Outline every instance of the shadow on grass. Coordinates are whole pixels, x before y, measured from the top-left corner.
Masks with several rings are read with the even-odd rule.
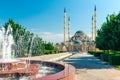
[[[79,57],[71,58],[67,60],[64,60],[64,62],[65,62],[72,65],[77,69],[105,69],[114,68],[112,66],[108,65],[96,58],[90,55],[88,56],[83,56]]]

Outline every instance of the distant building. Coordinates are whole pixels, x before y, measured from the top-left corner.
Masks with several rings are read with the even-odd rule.
[[[94,12],[94,19],[92,16],[92,32],[91,36],[93,36],[91,38],[86,35],[83,31],[80,31],[80,30],[75,33],[74,36],[73,35],[70,39],[70,18],[68,18],[68,41],[66,41],[66,9],[64,9],[64,42],[59,44],[58,42],[55,46],[55,47],[57,50],[64,51],[85,51],[92,50],[96,50],[95,45],[96,31],[96,7],[95,5]]]
[[[60,43],[56,43],[55,48],[56,50],[63,51],[67,51],[67,49],[66,45],[63,44],[65,43],[58,44]]]
[[[77,31],[71,39],[70,42],[69,46],[69,50],[75,50],[86,51],[92,49],[92,46],[94,46],[94,42],[92,42],[90,38],[82,31]]]
[[[82,31],[77,31],[74,35],[74,36],[70,38],[70,41],[66,41],[66,45],[62,44],[64,43],[60,44],[57,43],[55,46],[57,50],[68,51],[83,51],[94,50],[95,48],[95,46],[94,41],[90,40],[92,39],[90,38]]]

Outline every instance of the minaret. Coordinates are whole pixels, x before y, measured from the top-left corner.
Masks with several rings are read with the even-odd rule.
[[[96,7],[95,5],[94,12],[94,28],[93,26],[94,30],[93,32],[94,36],[93,34],[93,40],[95,40],[96,36]]]
[[[64,44],[66,44],[66,8],[64,8]]]
[[[93,30],[94,32],[93,26],[94,28],[93,21],[93,15],[92,18],[92,33],[91,37],[93,41]]]
[[[70,16],[68,19],[68,41],[70,41]]]

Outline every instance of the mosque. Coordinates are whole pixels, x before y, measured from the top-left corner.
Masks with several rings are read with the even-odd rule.
[[[92,31],[91,36],[93,37],[88,37],[84,32],[80,30],[75,33],[71,38],[70,35],[70,18],[68,18],[68,34],[67,32],[68,36],[68,41],[66,41],[66,9],[64,9],[64,42],[60,44],[58,43],[56,43],[55,48],[60,51],[84,51],[95,50],[96,49],[95,46],[96,30],[96,7],[95,5],[94,12],[94,19],[92,16],[92,24],[91,22],[92,26]]]

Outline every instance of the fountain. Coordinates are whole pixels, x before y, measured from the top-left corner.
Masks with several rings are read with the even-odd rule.
[[[2,27],[0,31],[0,37],[1,53],[2,53],[1,56],[2,58],[0,60],[0,77],[5,78],[7,77],[9,79],[13,77],[16,77],[22,75],[29,76],[33,76],[37,74],[38,74],[39,65],[37,64],[30,64],[28,67],[27,64],[26,60],[22,60],[14,59],[14,55],[11,54],[15,51],[12,50],[12,46],[14,45],[14,40],[12,34],[12,29],[10,25],[9,24],[7,30],[4,30],[6,29]]]
[[[0,30],[0,59],[1,57],[0,62],[0,80],[74,80],[75,72],[75,68],[72,66],[67,64],[67,67],[66,64],[61,64],[50,62],[46,62],[36,61],[34,60],[30,61],[29,58],[27,60],[19,59],[15,59],[14,56],[14,49],[12,48],[14,45],[15,44],[14,41],[12,34],[12,29],[10,23],[7,28],[7,30],[4,30],[6,29],[2,27]],[[34,36],[31,42],[32,43],[34,38]],[[31,44],[30,49],[32,46]],[[31,54],[31,49],[30,52]]]
[[[11,49],[12,51],[11,47],[14,43],[13,36],[11,35],[12,29],[10,25],[9,24],[7,31],[4,30],[6,29],[2,27],[2,29],[0,31],[1,42],[2,50],[2,60],[1,58],[0,63],[1,61],[4,62],[13,62],[17,60],[13,59],[12,58],[11,52],[12,53]]]

